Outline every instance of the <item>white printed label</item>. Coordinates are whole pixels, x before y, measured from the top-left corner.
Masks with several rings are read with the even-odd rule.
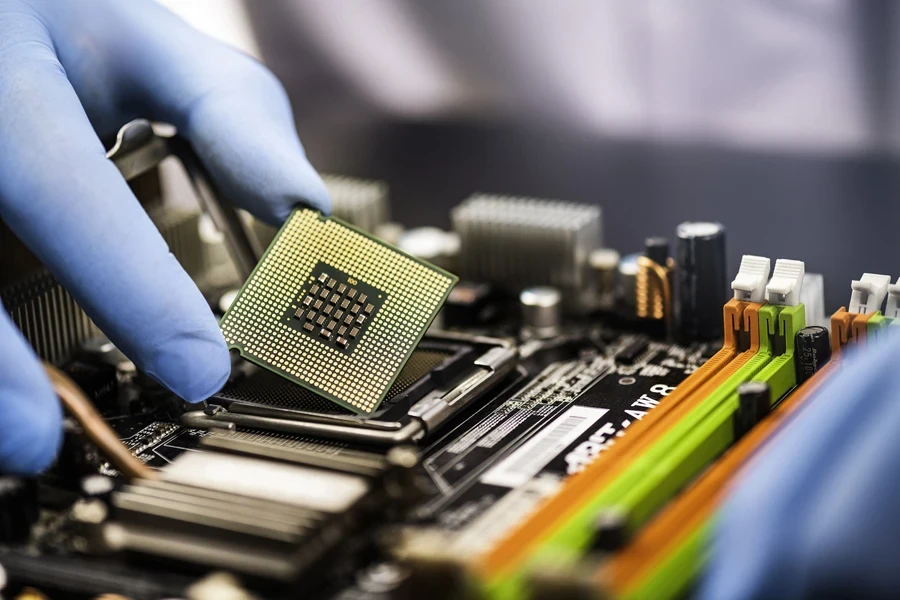
[[[361,477],[337,472],[214,452],[188,452],[181,455],[162,471],[162,478],[168,481],[277,502],[285,503],[321,511],[337,513],[346,510],[363,496],[369,488],[367,481]]]
[[[509,456],[482,476],[481,481],[486,484],[514,488],[520,486],[533,477],[547,464],[606,414],[609,409],[575,406],[570,408],[526,442]]]

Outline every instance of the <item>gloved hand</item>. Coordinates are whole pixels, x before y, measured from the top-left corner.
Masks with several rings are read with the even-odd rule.
[[[699,597],[712,600],[763,598],[896,598],[900,592],[900,567],[898,545],[900,536],[900,371],[897,367],[900,339],[895,338],[846,360],[842,369],[752,463],[719,516],[708,572]]]
[[[189,140],[226,197],[272,224],[282,222],[295,204],[302,203],[327,212],[331,207],[324,187],[296,138],[288,99],[276,78],[256,61],[197,32],[151,0],[0,0],[0,217],[46,265],[113,342],[142,369],[188,401],[199,401],[220,389],[231,368],[223,337],[205,300],[175,259],[112,163],[107,160],[98,136],[112,135],[125,123],[138,117],[171,123]],[[0,308],[0,471],[33,472],[49,466],[59,445],[61,409],[35,356]]]

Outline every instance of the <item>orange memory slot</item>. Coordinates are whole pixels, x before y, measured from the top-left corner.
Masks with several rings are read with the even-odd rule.
[[[854,344],[865,347],[867,343],[867,324],[874,314],[867,315],[847,312],[846,307],[842,307],[831,316],[832,335],[831,342],[833,356],[838,356],[847,345]]]
[[[762,304],[731,300],[724,307],[725,332],[723,348],[680,384],[675,391],[646,416],[629,427],[628,434],[611,446],[583,471],[569,478],[558,493],[551,497],[527,520],[488,551],[476,565],[484,577],[489,579],[504,572],[526,556],[554,527],[568,519],[604,486],[614,480],[640,452],[657,440],[661,434],[716,388],[757,352],[759,343],[758,312]],[[749,332],[751,348],[739,355],[735,331]]]
[[[831,343],[833,357],[840,354],[842,347],[850,342],[851,332],[851,327],[855,314],[847,312],[846,307],[841,307],[838,311],[833,314],[831,318],[831,326],[832,330]]]
[[[848,344],[866,344],[867,321],[873,316],[850,313],[842,308],[832,316],[833,339],[843,339],[844,344],[837,344],[832,360],[781,402],[767,418],[752,429],[715,463],[689,488],[679,496],[642,530],[639,535],[606,566],[598,574],[600,581],[618,595],[626,592],[643,579],[650,570],[666,557],[692,532],[709,518],[719,506],[727,493],[726,485],[752,456],[791,416],[797,412],[828,379],[838,371],[841,361],[841,349]]]
[[[727,485],[748,461],[813,395],[839,368],[840,359],[833,359],[799,387],[774,409],[771,414],[753,428],[689,487],[662,511],[620,552],[598,572],[598,583],[618,596],[632,589],[679,546],[685,538],[712,517],[728,493]]]

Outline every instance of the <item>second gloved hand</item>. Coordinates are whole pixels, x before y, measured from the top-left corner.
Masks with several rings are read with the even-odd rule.
[[[199,291],[171,254],[156,229],[106,155],[98,136],[112,136],[124,123],[139,117],[171,123],[188,138],[223,193],[232,201],[272,224],[280,223],[298,203],[329,212],[330,206],[325,187],[307,160],[295,133],[290,106],[278,80],[256,61],[197,32],[151,0],[0,0],[0,217],[48,267],[113,342],[142,369],[188,401],[202,400],[222,386],[231,368],[224,341],[213,316]],[[0,471],[33,472],[46,467],[53,459],[60,440],[60,410],[38,361],[4,312],[0,308]]]
[[[707,575],[699,597],[711,600],[739,600],[781,598],[896,598],[900,589],[897,542],[900,537],[900,392],[900,371],[897,367],[900,338],[869,345],[867,352],[851,353],[840,369],[759,455],[754,458],[719,516]]]

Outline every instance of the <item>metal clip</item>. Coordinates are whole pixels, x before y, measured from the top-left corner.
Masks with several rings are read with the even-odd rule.
[[[731,286],[734,291],[734,298],[740,301],[758,303],[764,301],[766,286],[771,269],[771,260],[765,257],[750,255],[743,255],[739,271]]]
[[[248,279],[262,254],[256,239],[233,206],[224,201],[204,166],[188,141],[174,134],[174,128],[163,126],[155,126],[145,119],[137,119],[126,124],[118,132],[114,146],[107,153],[107,158],[113,162],[127,182],[157,167],[169,155],[175,155],[182,162],[202,208],[210,217],[215,225],[224,235],[229,253],[242,279]]]
[[[871,314],[880,310],[886,296],[890,282],[890,276],[877,274],[865,273],[860,280],[853,280],[851,284],[852,293],[848,312],[856,314]]]
[[[766,288],[766,296],[769,303],[786,306],[798,306],[800,293],[805,272],[805,263],[801,261],[785,259],[777,259],[775,265],[773,276]]]
[[[900,278],[897,283],[889,285],[887,289],[888,296],[887,303],[884,315],[889,318],[900,318]]]

